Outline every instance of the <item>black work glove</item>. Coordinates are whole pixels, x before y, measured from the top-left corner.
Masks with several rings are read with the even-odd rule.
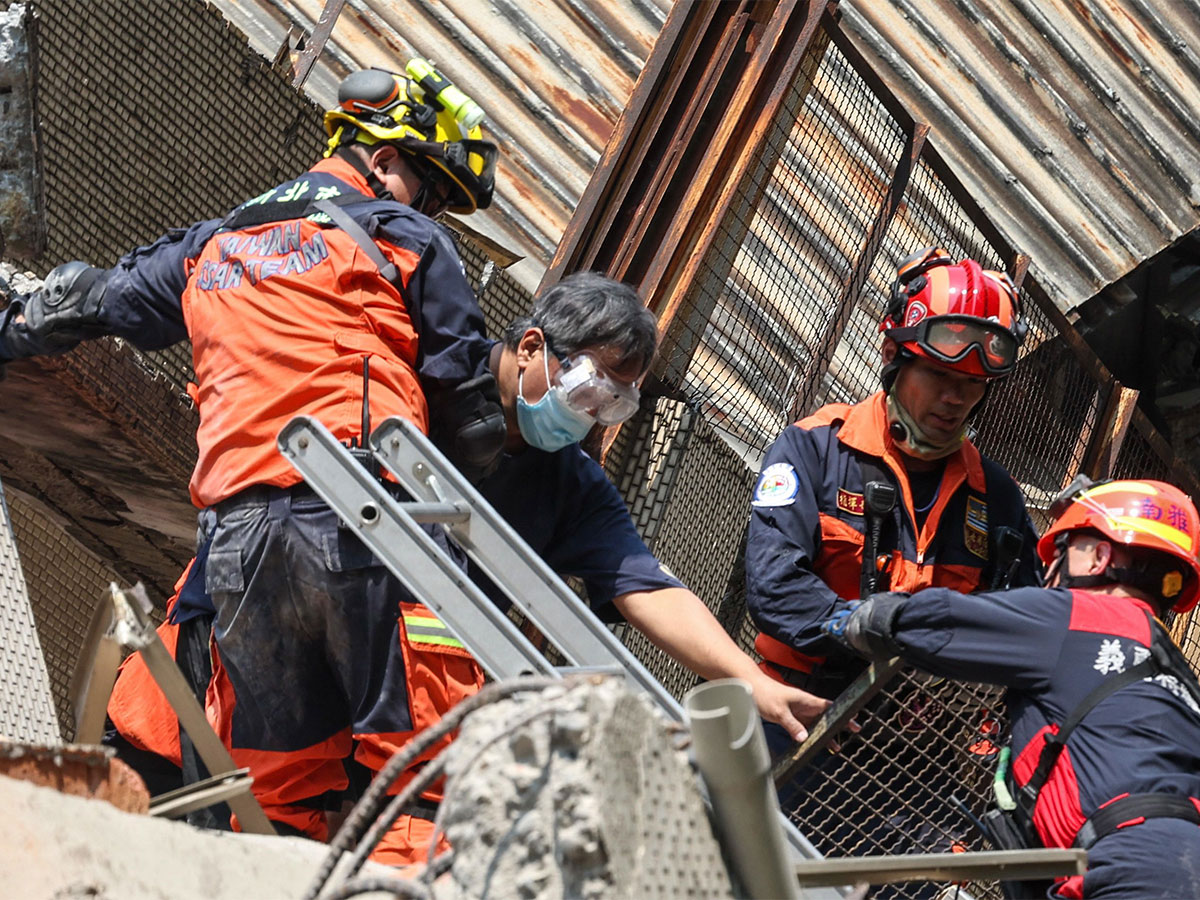
[[[110,272],[77,261],[60,265],[50,272],[41,289],[13,300],[0,319],[0,363],[21,358],[64,353],[85,339],[107,333],[99,317]],[[17,322],[18,316],[23,316],[25,321]]]
[[[7,293],[8,285],[3,283],[0,288],[5,294],[4,298],[8,304],[0,313],[0,380],[3,380],[5,373],[5,363],[21,357],[21,355],[10,350],[8,338],[16,327],[15,322],[17,316],[22,315],[26,299],[25,295]]]
[[[849,601],[844,608],[837,611],[821,625],[822,631],[850,649],[870,659],[885,659],[899,655],[902,649],[893,636],[895,620],[910,596],[906,593],[878,593],[863,601]]]
[[[476,484],[495,471],[501,459],[507,432],[497,384],[493,375],[489,372],[448,389],[434,393],[429,398],[431,426],[430,437],[437,446],[468,480]]]
[[[75,261],[58,266],[48,274],[41,289],[27,296],[24,303],[25,327],[36,350],[25,355],[55,354],[69,350],[82,340],[102,334],[99,316],[109,275],[108,271],[92,267],[83,262]]]

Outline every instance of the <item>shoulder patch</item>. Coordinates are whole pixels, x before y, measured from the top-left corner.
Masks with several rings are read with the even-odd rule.
[[[988,511],[986,502],[976,496],[967,496],[964,527],[964,542],[966,547],[972,554],[983,559],[988,559]]]
[[[793,503],[798,492],[799,483],[794,468],[791,464],[781,462],[770,465],[760,474],[752,503],[753,507],[775,507],[789,505]]]
[[[839,488],[836,501],[838,509],[857,516],[863,516],[865,512],[865,504],[864,495],[853,493],[842,488]]]

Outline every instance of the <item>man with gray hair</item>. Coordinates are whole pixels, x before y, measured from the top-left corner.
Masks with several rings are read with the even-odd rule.
[[[702,601],[661,565],[639,537],[622,499],[597,462],[584,453],[578,443],[595,425],[608,426],[627,420],[639,407],[639,385],[650,367],[657,345],[657,323],[632,286],[586,271],[568,277],[539,297],[529,317],[514,321],[490,352],[489,365],[498,385],[508,433],[503,457],[496,471],[479,484],[480,491],[556,573],[582,578],[593,610],[605,619],[624,618],[685,667],[704,678],[737,676],[750,682],[760,712],[799,740],[806,735],[801,721],[812,721],[828,704],[809,694],[771,679],[735,644]]]
[[[486,367],[496,379],[506,430],[504,451],[494,471],[476,484],[480,492],[555,572],[583,580],[592,609],[605,621],[626,620],[681,664],[703,678],[740,677],[750,683],[759,712],[798,741],[806,737],[805,723],[813,721],[829,702],[768,677],[730,638],[700,598],[667,571],[641,540],[620,495],[598,464],[577,443],[596,425],[615,425],[629,418],[639,407],[639,385],[648,370],[657,346],[657,323],[633,288],[595,273],[576,273],[549,289],[536,302],[530,316],[516,319],[487,353]],[[408,702],[422,707],[421,721],[427,724],[483,682],[483,675],[465,649],[448,635],[426,646],[415,630],[407,640],[421,652],[420,663],[407,673]],[[124,742],[169,759],[171,754],[145,713],[154,696],[147,674],[135,666],[122,671],[108,711]],[[376,854],[373,859],[396,864],[424,859],[423,845],[432,837],[432,810],[440,795],[428,791],[404,822],[409,856]],[[179,603],[204,603],[203,593],[183,584]],[[471,574],[498,603],[508,602],[479,572]],[[207,690],[210,698],[223,695],[222,672],[217,672]],[[137,720],[118,713],[133,706],[143,713]],[[402,622],[410,621],[410,604],[402,604]],[[223,710],[210,707],[221,731]],[[397,745],[410,735],[389,735]],[[218,534],[209,551],[220,552]],[[370,769],[384,761],[372,759]]]

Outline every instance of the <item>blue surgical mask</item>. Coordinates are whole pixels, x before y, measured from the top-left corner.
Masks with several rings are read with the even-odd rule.
[[[524,440],[530,445],[548,452],[552,452],[579,441],[587,434],[595,423],[595,418],[571,408],[554,387],[548,387],[544,395],[535,403],[528,403],[523,396],[523,370],[518,377],[517,417],[519,429]],[[543,349],[543,360],[547,386],[550,383],[547,352]]]

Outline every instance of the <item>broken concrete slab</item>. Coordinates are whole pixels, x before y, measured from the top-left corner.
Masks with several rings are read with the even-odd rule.
[[[30,900],[216,900],[290,900],[302,896],[328,850],[326,845],[294,837],[271,837],[201,830],[180,822],[122,812],[104,802],[61,794],[51,789],[0,776],[0,848],[0,880],[4,895]],[[369,862],[361,874],[394,877],[395,871]]]

